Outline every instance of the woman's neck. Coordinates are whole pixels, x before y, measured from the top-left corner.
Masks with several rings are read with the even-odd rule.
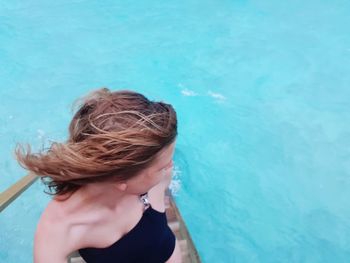
[[[129,202],[133,199],[135,199],[136,195],[131,194],[125,191],[121,191],[116,185],[110,182],[102,182],[98,183],[90,184],[83,186],[80,190],[80,194],[79,199],[83,202],[93,203],[101,206],[105,206],[107,208],[115,210],[117,207]]]

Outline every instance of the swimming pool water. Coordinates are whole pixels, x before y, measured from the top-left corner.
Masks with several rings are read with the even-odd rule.
[[[73,100],[94,88],[105,86],[115,89],[127,88],[142,92],[153,99],[161,99],[173,104],[179,116],[179,134],[175,158],[180,184],[176,200],[200,254],[203,262],[348,262],[350,255],[350,191],[350,121],[350,46],[349,17],[350,3],[344,0],[278,1],[208,1],[71,1],[4,1],[0,3],[0,74],[2,82],[0,88],[0,192],[26,173],[14,162],[12,151],[16,142],[28,142],[38,148],[52,140],[65,140],[67,124],[71,117],[70,106]],[[29,262],[32,257],[32,241],[36,223],[49,198],[42,193],[42,185],[36,183],[0,215],[0,262],[19,263]]]

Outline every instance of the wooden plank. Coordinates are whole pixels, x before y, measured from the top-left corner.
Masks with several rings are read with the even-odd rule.
[[[179,240],[186,240],[187,244],[188,256],[189,260],[187,261],[182,262],[184,263],[188,263],[186,262],[193,263],[200,263],[201,261],[197,250],[196,249],[192,239],[177,206],[176,205],[175,201],[171,194],[170,190],[168,189],[167,193],[166,193],[169,198],[169,208],[167,209],[172,209],[175,214],[180,226],[179,229]],[[185,251],[181,252],[186,255]]]
[[[180,223],[177,221],[173,221],[175,222],[171,222],[169,223],[168,221],[168,225],[173,232],[175,232],[179,230],[180,228]]]
[[[17,198],[23,192],[37,180],[38,176],[35,175],[31,173],[29,173],[29,174],[25,176],[11,186],[7,189],[4,192],[0,193],[0,212],[3,210]]]

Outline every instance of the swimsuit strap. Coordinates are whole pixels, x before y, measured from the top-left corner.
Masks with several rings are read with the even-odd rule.
[[[140,200],[144,205],[144,210],[145,210],[151,206],[151,205],[149,201],[148,192],[145,193],[140,195],[139,198],[140,196]]]

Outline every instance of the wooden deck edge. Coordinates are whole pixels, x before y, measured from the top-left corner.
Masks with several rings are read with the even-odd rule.
[[[38,177],[38,176],[35,175],[31,173],[29,173],[29,174],[25,176],[4,191],[0,193],[0,212],[2,211],[10,204],[29,187],[35,182]]]
[[[170,200],[170,207],[167,209],[172,209],[174,212],[179,223],[179,230],[181,238],[186,240],[187,242],[188,251],[191,263],[199,263],[201,262],[198,251],[197,250],[192,239],[190,234],[184,221],[176,204],[174,198],[171,193],[169,189],[166,193]]]

